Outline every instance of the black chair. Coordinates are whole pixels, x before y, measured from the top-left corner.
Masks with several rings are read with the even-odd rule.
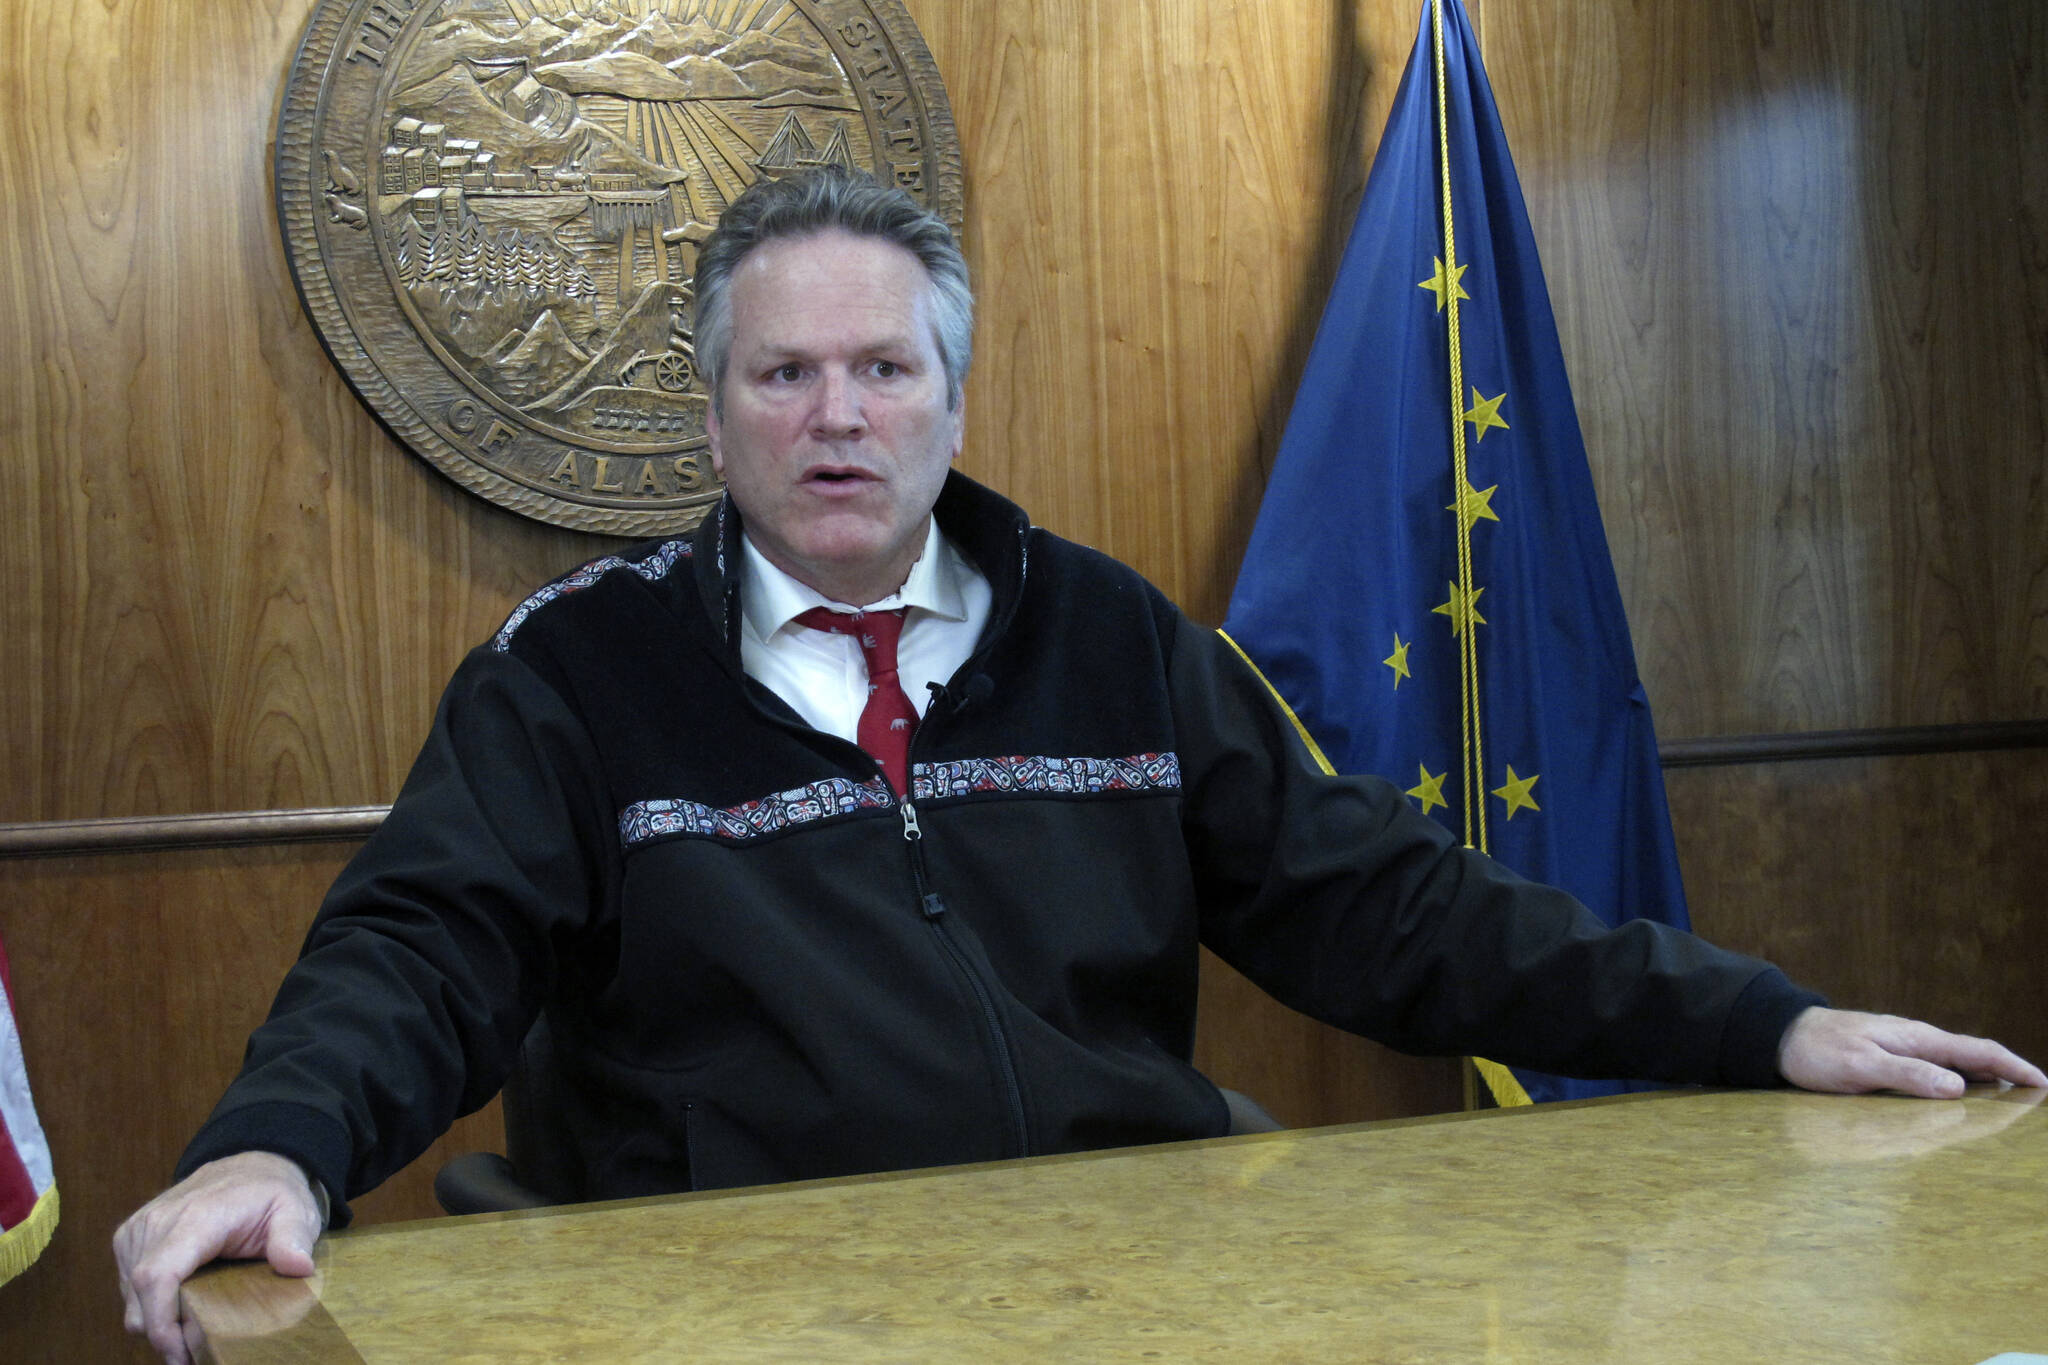
[[[507,1153],[475,1152],[448,1160],[435,1175],[434,1194],[443,1211],[452,1215],[527,1209],[573,1202],[582,1183],[568,1158],[573,1149],[562,1129],[559,1089],[551,1039],[543,1017],[529,1035],[501,1093]],[[1230,1113],[1230,1135],[1281,1131],[1285,1126],[1249,1096],[1219,1086]]]
[[[569,1160],[575,1146],[568,1141],[560,1116],[564,1112],[551,1037],[544,1015],[534,1024],[500,1093],[507,1153],[470,1152],[451,1159],[435,1174],[434,1196],[446,1214],[508,1211],[573,1202],[581,1183]]]

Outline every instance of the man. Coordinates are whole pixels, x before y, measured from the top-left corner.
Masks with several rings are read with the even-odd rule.
[[[234,1084],[180,1163],[181,1179],[116,1234],[130,1328],[182,1359],[176,1286],[214,1256],[266,1256],[279,1273],[304,1275],[320,1228],[496,1091],[537,1014],[555,1041],[576,1197],[602,1198],[1215,1135],[1228,1127],[1219,1092],[1189,1066],[1199,940],[1296,1008],[1413,1051],[1478,1051],[1559,1071],[1951,1095],[1968,1075],[2041,1086],[2048,1078],[1996,1045],[1902,1021],[1829,1011],[1770,967],[1647,923],[1608,933],[1580,906],[1459,848],[1384,782],[1321,776],[1251,670],[1122,565],[1031,528],[1017,508],[955,474],[972,316],[965,267],[947,229],[904,197],[860,177],[827,172],[758,186],[733,205],[699,260],[697,348],[713,394],[709,434],[729,496],[695,535],[600,560],[536,592],[459,670],[393,814],[337,883]]]

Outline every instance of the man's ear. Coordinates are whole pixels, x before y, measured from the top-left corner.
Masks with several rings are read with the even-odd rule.
[[[714,394],[706,411],[706,430],[714,473],[722,479],[724,472],[721,432],[717,400]]]

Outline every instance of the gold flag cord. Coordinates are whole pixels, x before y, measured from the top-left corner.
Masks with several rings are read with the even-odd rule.
[[[1431,0],[1444,234],[1445,303],[1448,314],[1453,472],[1452,510],[1456,526],[1459,575],[1459,601],[1453,605],[1461,658],[1461,726],[1465,766],[1461,782],[1467,846],[1488,852],[1486,824],[1474,592],[1469,522],[1464,511],[1469,484],[1464,433],[1462,361],[1450,164],[1442,10],[1442,0]],[[1469,1061],[1500,1107],[1528,1106],[1532,1099],[1511,1071],[1498,1063],[1475,1056]]]
[[[1453,477],[1452,513],[1456,530],[1459,582],[1451,617],[1460,650],[1462,771],[1460,783],[1466,846],[1488,851],[1476,633],[1477,622],[1469,521],[1465,514],[1465,491],[1469,486],[1463,412],[1463,378],[1457,280],[1458,276],[1450,171],[1444,47],[1441,0],[1431,0],[1444,234],[1444,298],[1448,319]]]

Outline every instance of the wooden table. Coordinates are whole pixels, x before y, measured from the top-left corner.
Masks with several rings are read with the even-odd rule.
[[[1700,1093],[1287,1133],[928,1172],[375,1227],[322,1240],[312,1281],[282,1280],[259,1264],[215,1268],[188,1284],[185,1304],[219,1362],[447,1362],[701,1360],[911,1361],[1194,1360],[1452,1362],[1978,1362],[2002,1352],[2048,1352],[2048,1115],[2041,1090],[1976,1091],[1958,1103],[1777,1093]]]

